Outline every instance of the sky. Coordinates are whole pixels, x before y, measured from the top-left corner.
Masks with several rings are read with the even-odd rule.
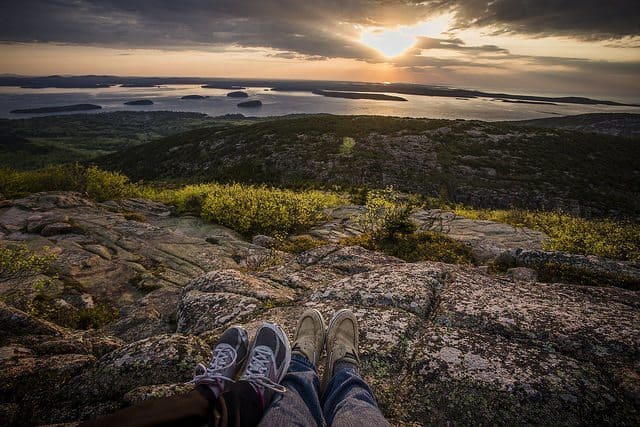
[[[424,1],[392,0],[22,0],[4,1],[0,8],[0,74],[42,75],[61,74],[104,74],[130,76],[176,76],[408,82],[532,94],[606,96],[612,99],[640,101],[640,0],[428,0]]]

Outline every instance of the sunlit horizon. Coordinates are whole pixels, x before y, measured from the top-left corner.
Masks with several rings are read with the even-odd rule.
[[[193,5],[176,11],[161,2],[152,9],[128,8],[116,2],[100,6],[88,1],[82,9],[66,3],[38,0],[39,8],[24,8],[17,4],[6,4],[0,23],[0,74],[33,75],[93,75],[328,80],[382,82],[386,81],[539,94],[594,96],[640,102],[640,35],[637,26],[629,22],[629,11],[613,10],[599,22],[599,11],[581,10],[579,20],[570,6],[531,6],[525,13],[516,7],[507,14],[492,3],[477,11],[464,3],[409,2],[393,6],[384,2],[369,3],[363,0],[347,8],[320,1],[311,5],[294,2],[286,9],[267,0],[248,8],[225,3],[220,5]]]

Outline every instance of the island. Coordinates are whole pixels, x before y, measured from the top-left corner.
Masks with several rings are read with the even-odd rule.
[[[48,113],[71,112],[77,111],[96,110],[103,108],[99,105],[89,104],[76,104],[72,105],[51,107],[47,107],[27,109],[19,109],[10,111],[10,113],[17,114],[35,114]]]
[[[262,102],[259,100],[250,100],[252,101],[247,101],[238,103],[237,106],[238,107],[243,108],[247,108],[258,107],[262,106]]]
[[[153,101],[149,100],[135,100],[131,101],[128,101],[123,104],[126,105],[141,106],[146,105],[152,105],[154,104]]]
[[[328,97],[356,99],[386,100],[389,101],[407,101],[407,99],[401,97],[377,93],[346,92],[329,91],[321,90],[313,90],[312,93],[323,96]]]
[[[525,104],[542,105],[556,105],[558,104],[550,102],[532,101],[515,100],[505,99],[504,99],[499,100],[505,103]]]
[[[246,98],[250,96],[245,92],[241,91],[233,91],[235,92],[230,92],[226,95],[227,97],[238,98]]]
[[[161,86],[156,84],[136,83],[124,83],[120,85],[120,87],[125,88],[150,88],[159,87]]]
[[[216,89],[226,89],[239,90],[243,90],[246,88],[243,86],[221,82],[219,83],[211,83],[203,85],[201,85],[201,88]]]
[[[207,98],[208,98],[208,96],[196,95],[187,95],[182,97],[181,98],[181,99],[186,100],[201,100]]]

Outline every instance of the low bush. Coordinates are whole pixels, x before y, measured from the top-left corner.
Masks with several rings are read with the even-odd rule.
[[[275,248],[282,251],[294,254],[299,254],[308,250],[312,249],[316,247],[322,246],[328,243],[324,241],[313,237],[308,235],[302,235],[300,236],[296,236],[286,239],[278,240]]]
[[[367,192],[365,207],[365,211],[355,219],[356,223],[367,233],[377,240],[384,240],[392,237],[397,233],[410,233],[414,231],[415,227],[410,220],[410,215],[412,210],[417,204],[416,200],[410,196],[403,195],[395,191],[391,186],[383,190],[371,190]]]
[[[128,177],[116,172],[105,171],[95,167],[91,167],[85,170],[86,176],[86,191],[90,196],[98,201],[103,201],[131,197],[135,196],[139,194],[138,188],[129,181]]]
[[[367,249],[382,252],[409,262],[428,261],[436,261],[457,264],[468,264],[473,262],[473,256],[470,248],[464,244],[454,240],[443,234],[435,232],[427,231],[428,232],[396,233],[392,236],[384,239],[379,239],[374,235],[367,233],[357,236],[341,240],[340,244],[361,246]]]
[[[614,259],[640,261],[640,225],[631,221],[608,219],[588,219],[557,212],[551,212],[529,211],[516,209],[508,210],[482,210],[459,206],[455,208],[456,213],[467,218],[491,220],[510,224],[516,227],[525,227],[541,231],[548,235],[549,239],[545,244],[545,249],[587,255],[594,255]]]
[[[57,165],[35,170],[21,171],[6,168],[0,169],[0,192],[6,197],[19,197],[27,194],[46,191],[75,191],[85,193],[98,201],[102,201],[138,195],[140,191],[138,187],[130,182],[127,177],[116,172],[105,171],[95,167],[86,167],[77,164],[73,165]]]
[[[323,209],[340,204],[340,199],[337,195],[313,190],[298,192],[262,186],[250,186],[238,184],[219,185],[211,184],[207,195],[202,207],[202,218],[229,227],[246,236],[258,234],[275,235],[284,235],[304,231],[324,218]]]
[[[57,255],[47,247],[43,248],[41,252],[35,252],[31,250],[25,245],[11,245],[13,246],[0,247],[0,278],[17,278],[46,272],[51,267],[51,263],[57,259]]]

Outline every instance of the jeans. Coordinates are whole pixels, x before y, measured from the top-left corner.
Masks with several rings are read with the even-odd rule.
[[[276,396],[267,409],[259,425],[263,427],[274,426],[323,426],[327,425],[344,427],[359,426],[373,427],[390,425],[385,419],[377,406],[373,393],[355,369],[346,368],[338,371],[329,382],[321,399],[319,394],[320,382],[315,368],[305,357],[298,355],[293,355],[290,367],[281,384],[288,388],[285,393]]]

